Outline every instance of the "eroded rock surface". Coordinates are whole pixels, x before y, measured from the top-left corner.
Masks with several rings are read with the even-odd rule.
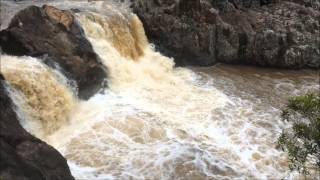
[[[0,45],[3,52],[11,55],[15,55],[19,56],[24,55],[40,57],[49,65],[53,66],[55,64],[59,65],[68,78],[75,80],[78,86],[80,97],[86,99],[94,94],[103,86],[106,75],[103,65],[99,61],[99,59],[88,40],[87,40],[81,27],[75,22],[73,14],[68,11],[60,10],[54,7],[45,5],[44,7],[31,6],[21,11],[15,15],[7,29],[0,32]]]
[[[164,53],[175,58],[178,65],[211,65],[217,62],[266,66],[292,68],[300,68],[305,67],[320,68],[320,24],[319,0],[305,0],[301,1],[289,0],[222,0],[218,1],[214,0],[182,0],[178,1],[170,0],[135,0],[132,5],[134,10],[143,21],[147,34],[151,41]]]

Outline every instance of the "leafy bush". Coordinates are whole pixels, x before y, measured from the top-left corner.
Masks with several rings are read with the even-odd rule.
[[[292,122],[292,128],[284,130],[278,140],[278,143],[282,150],[288,153],[289,161],[289,166],[290,170],[296,170],[306,175],[310,173],[307,164],[308,163],[315,167],[320,173],[320,93],[308,93],[308,94],[301,96],[294,97],[290,98],[287,107],[283,110],[282,115],[282,119],[286,121]]]

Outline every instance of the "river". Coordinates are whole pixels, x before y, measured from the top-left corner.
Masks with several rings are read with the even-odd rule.
[[[283,128],[287,128],[291,125],[281,120],[280,115],[288,97],[319,89],[319,70],[289,70],[218,64],[211,67],[175,67],[173,59],[156,52],[145,36],[143,26],[138,17],[130,12],[125,6],[117,7],[113,3],[83,2],[87,7],[80,3],[69,2],[69,8],[81,8],[81,12],[76,14],[77,21],[81,24],[88,39],[108,70],[108,81],[109,87],[101,91],[87,101],[77,99],[72,84],[56,69],[49,68],[36,58],[1,55],[2,61],[1,71],[11,85],[11,95],[18,107],[21,122],[28,131],[52,145],[66,157],[72,173],[77,180],[130,179],[290,179],[298,178],[297,173],[289,171],[286,154],[277,148],[277,139]],[[59,2],[52,5],[68,7],[64,4]]]

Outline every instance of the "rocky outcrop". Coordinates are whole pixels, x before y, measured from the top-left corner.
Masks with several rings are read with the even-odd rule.
[[[305,0],[301,1],[289,0],[223,0],[219,1],[205,0],[138,0],[132,2],[132,7],[144,23],[145,29],[149,38],[158,48],[162,52],[167,55],[175,57],[176,65],[211,65],[217,62],[240,64],[247,64],[263,66],[294,68],[310,67],[315,68],[320,68],[320,23],[319,0]]]
[[[72,180],[74,179],[71,174],[66,161],[61,154],[52,147],[44,142],[36,138],[23,129],[19,123],[16,113],[13,109],[13,105],[8,95],[4,86],[5,82],[3,77],[0,73],[0,179],[3,180]]]
[[[314,9],[319,11],[320,9],[320,0],[284,0],[287,1],[292,2],[302,5],[306,7],[310,7]]]
[[[91,45],[84,35],[82,28],[75,22],[73,14],[68,11],[60,10],[54,7],[48,6],[39,7],[35,6],[31,6],[16,14],[9,25],[7,29],[0,32],[0,45],[3,52],[12,55],[24,55],[40,57],[45,60],[43,61],[51,66],[58,64],[69,79],[73,79],[77,83],[80,97],[86,99],[88,98],[99,90],[103,84],[106,74],[100,62]]]

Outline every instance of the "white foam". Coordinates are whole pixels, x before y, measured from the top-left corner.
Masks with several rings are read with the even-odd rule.
[[[304,76],[290,77],[298,72],[263,72],[262,68],[256,72],[248,73],[246,68],[237,73],[238,67],[220,66],[205,69],[197,68],[190,69],[182,68],[174,68],[173,60],[154,51],[144,35],[143,26],[137,17],[126,10],[117,9],[107,3],[97,4],[88,7],[88,11],[80,13],[77,17],[94,49],[108,69],[108,77],[109,89],[105,89],[101,94],[97,94],[87,101],[78,102],[72,112],[68,123],[53,134],[44,138],[49,143],[57,148],[67,158],[73,175],[79,180],[132,179],[280,179],[294,179],[298,174],[288,171],[286,155],[276,148],[276,140],[283,127],[289,126],[280,119],[280,109],[283,102],[288,96],[300,94],[310,90],[319,88],[318,79],[314,78],[314,72],[308,73]],[[134,49],[125,49],[127,40],[123,37],[127,37],[131,44],[136,44]],[[84,4],[69,5],[85,9]],[[116,18],[119,22],[110,21],[110,17]],[[120,39],[117,34],[118,30],[123,35]],[[139,52],[143,48],[143,53]]]

